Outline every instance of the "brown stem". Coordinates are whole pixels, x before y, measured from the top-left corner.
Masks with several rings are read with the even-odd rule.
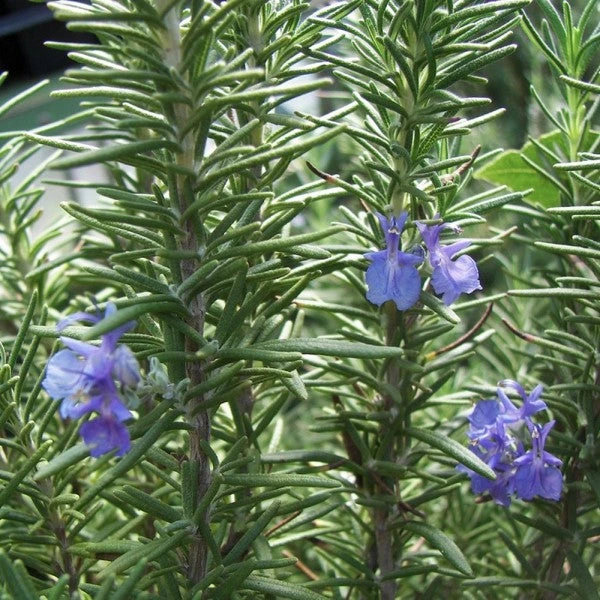
[[[431,360],[441,354],[449,351],[470,340],[483,325],[491,313],[493,307],[493,303],[490,303],[487,307],[482,316],[469,331],[468,331],[462,336],[450,344],[432,352],[426,355],[426,359]]]
[[[180,136],[179,140],[180,150],[175,156],[176,162],[182,169],[175,177],[171,201],[178,204],[179,212],[183,214],[193,200],[194,176],[188,174],[196,172],[196,153],[195,131],[188,128],[193,111],[189,104],[179,103],[173,106],[173,123]],[[195,471],[195,479],[192,483],[195,494],[194,504],[197,506],[204,496],[211,482],[211,471],[209,458],[203,449],[210,442],[211,432],[210,414],[205,410],[196,410],[203,403],[204,397],[200,396],[189,399],[188,408],[188,422],[191,427],[189,442],[189,455],[191,466]],[[157,0],[157,7],[163,18],[164,32],[161,39],[165,62],[170,68],[180,71],[182,60],[182,43],[180,27],[180,4],[162,0]],[[196,536],[192,541],[189,551],[188,566],[188,576],[192,582],[197,583],[205,577],[208,553],[207,544],[201,536]],[[186,256],[194,257],[201,245],[201,226],[193,215],[182,224],[183,234],[179,246]],[[190,328],[202,335],[204,331],[206,307],[203,295],[199,294],[190,299],[187,307],[189,314],[187,321]],[[190,361],[185,364],[185,376],[189,379],[190,390],[205,380],[205,366],[202,362]],[[199,268],[196,258],[183,258],[180,264],[178,278],[183,282]],[[195,353],[199,348],[193,339],[187,336],[184,343],[186,352]],[[178,73],[184,81],[187,77],[186,72]]]
[[[535,343],[539,338],[533,335],[519,330],[506,319],[502,318],[503,323],[509,330],[520,338],[526,341],[530,342]]]
[[[481,145],[477,145],[473,151],[469,160],[458,167],[455,171],[448,175],[442,177],[442,183],[446,185],[453,183],[455,179],[460,177],[472,166],[479,154],[481,150]]]
[[[389,528],[389,509],[387,508],[376,509],[374,515],[375,538],[380,578],[392,572],[394,568],[394,563],[392,539]],[[391,579],[380,583],[381,600],[395,600],[397,585],[395,580]]]
[[[69,551],[69,543],[64,524],[58,515],[59,524],[53,529],[59,543],[63,573],[69,574],[69,590],[72,595],[77,593],[79,586],[79,574]]]
[[[208,410],[200,410],[195,415],[195,408],[204,401],[203,396],[190,399],[188,406],[190,410],[190,423],[193,427],[190,432],[189,451],[192,468],[196,469],[196,475],[194,484],[196,505],[201,501],[209,487],[211,480],[211,472],[209,459],[203,449],[203,443],[209,443],[211,435],[211,424]],[[192,541],[189,557],[189,577],[193,583],[197,583],[205,577],[208,548],[202,536],[196,536]],[[188,324],[196,331],[202,334],[204,330],[205,318],[205,307],[203,295],[198,295],[191,300],[188,307],[190,314]],[[202,362],[189,361],[186,365],[186,375],[190,382],[191,388],[201,383],[204,379],[204,366]],[[183,281],[190,276],[196,268],[195,261],[182,260],[181,268]],[[186,250],[198,246],[198,241],[195,236],[188,221],[187,227]],[[185,351],[192,353],[198,350],[196,342],[186,337],[185,344]]]
[[[373,514],[375,533],[375,543],[379,576],[383,578],[394,570],[394,559],[393,536],[389,526],[392,515],[389,506],[376,507]],[[398,312],[393,302],[389,302],[384,305],[384,313],[386,320],[386,344],[391,346],[395,344],[398,327]],[[381,600],[394,600],[397,589],[397,584],[395,580],[380,581],[380,588]],[[392,426],[391,419],[391,410],[393,406],[393,397],[387,394],[384,398],[384,408],[390,415],[390,421],[382,423],[380,431],[380,439],[385,440],[388,436],[388,429]],[[400,375],[398,367],[391,359],[387,368],[386,378],[390,387],[398,388],[400,381]],[[380,492],[394,495],[393,483],[383,478],[376,477],[375,483]],[[389,447],[382,459],[393,461],[393,448]]]

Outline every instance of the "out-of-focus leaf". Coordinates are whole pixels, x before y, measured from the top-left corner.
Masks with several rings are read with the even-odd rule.
[[[311,590],[287,582],[274,580],[264,577],[255,575],[251,575],[246,579],[245,588],[265,594],[271,594],[278,598],[288,598],[294,600],[325,600],[326,597]]]
[[[596,471],[589,470],[586,474],[586,477],[591,487],[595,494],[600,506],[600,471],[596,470]]]
[[[6,587],[7,591],[11,594],[13,598],[21,600],[36,600],[38,597],[32,582],[26,570],[23,565],[22,561],[11,561],[4,551],[0,550],[0,580]]]
[[[529,189],[533,190],[527,197],[527,202],[536,203],[546,208],[559,205],[559,189],[547,178],[534,169],[523,157],[524,156],[539,164],[539,151],[531,141],[525,144],[521,150],[509,150],[501,154],[474,173],[475,178],[482,179],[495,184],[504,185],[514,191],[523,191]],[[552,150],[554,145],[561,139],[562,133],[558,131],[553,131],[540,137],[537,141],[545,147]]]
[[[598,593],[598,589],[594,581],[593,577],[588,568],[584,563],[580,555],[568,549],[567,555],[571,569],[579,585],[579,592],[581,597],[585,600],[600,600],[600,596]]]

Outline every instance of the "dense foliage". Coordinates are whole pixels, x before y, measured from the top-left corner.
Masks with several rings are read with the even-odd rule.
[[[553,5],[549,0],[355,0],[309,3],[298,0],[56,0],[48,6],[72,30],[94,34],[98,43],[51,42],[78,64],[66,72],[52,97],[80,100],[80,110],[66,119],[0,137],[0,279],[0,598],[223,599],[566,598],[597,599],[600,579],[598,510],[600,502],[600,272],[598,110],[600,28],[597,3]],[[514,80],[494,92],[486,79],[518,49],[531,54],[530,137],[521,151],[500,149],[498,122],[512,122],[497,103],[517,92]],[[56,192],[93,189],[93,205],[70,200],[53,207]],[[45,90],[43,82],[0,106],[0,116]],[[86,182],[80,168],[102,165],[106,181]]]

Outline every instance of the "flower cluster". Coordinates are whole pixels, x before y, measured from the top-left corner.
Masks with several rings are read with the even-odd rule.
[[[405,310],[413,306],[418,300],[421,289],[421,281],[417,266],[424,261],[419,248],[414,252],[407,253],[399,250],[400,235],[407,219],[407,213],[403,212],[400,216],[389,219],[377,212],[377,216],[384,233],[386,242],[386,250],[366,253],[364,257],[371,261],[366,273],[367,290],[367,300],[379,306],[390,300],[394,301],[399,310]],[[429,262],[432,272],[431,281],[433,288],[447,306],[452,303],[463,293],[470,293],[481,288],[476,263],[470,256],[463,255],[453,260],[456,254],[471,244],[468,240],[460,241],[446,246],[440,245],[440,233],[447,227],[459,232],[459,229],[449,224],[441,224],[430,226],[417,222],[415,223],[428,250]]]
[[[546,439],[555,422],[551,421],[542,426],[532,420],[532,416],[548,407],[540,398],[543,388],[539,385],[528,395],[520,384],[511,380],[503,380],[499,385],[496,399],[478,401],[468,419],[470,424],[468,435],[471,441],[471,450],[496,472],[496,480],[489,480],[461,464],[456,469],[470,475],[472,491],[476,494],[488,493],[497,504],[509,506],[513,494],[524,500],[530,500],[537,496],[548,500],[559,501],[562,490],[561,460],[544,450]],[[502,387],[515,389],[523,401],[520,408],[516,408]],[[531,446],[526,449],[526,442]]]
[[[98,415],[81,425],[80,433],[92,456],[97,457],[116,449],[116,456],[122,455],[130,449],[130,437],[124,422],[133,416],[122,400],[122,394],[135,388],[140,381],[139,366],[131,350],[126,346],[118,343],[121,336],[136,325],[132,320],[102,336],[101,345],[93,345],[64,336],[60,338],[66,348],[58,352],[49,360],[42,386],[51,397],[61,401],[60,414],[63,418],[77,418],[94,413]],[[102,316],[79,312],[60,321],[57,327],[59,332],[75,322],[84,321],[96,323],[102,320]],[[115,304],[107,303],[104,319],[115,313]]]

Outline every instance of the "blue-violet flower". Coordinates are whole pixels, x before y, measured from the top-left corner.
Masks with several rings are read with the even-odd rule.
[[[138,363],[128,346],[118,345],[120,337],[136,325],[132,320],[102,336],[102,341],[98,346],[63,336],[59,338],[67,348],[59,351],[49,360],[42,385],[51,397],[62,402],[59,411],[62,418],[78,418],[94,412],[99,415],[80,426],[80,432],[85,442],[90,448],[90,454],[95,457],[117,449],[117,456],[123,455],[130,447],[130,439],[126,426],[122,423],[133,416],[121,399],[121,392],[136,387],[140,379]],[[99,322],[104,317],[79,312],[60,321],[57,327],[59,332],[78,321]],[[104,318],[108,317],[116,311],[115,305],[108,302]]]
[[[422,257],[415,254],[406,253],[399,250],[400,236],[408,215],[404,212],[398,217],[392,217],[388,220],[383,214],[377,213],[377,217],[384,232],[386,243],[386,250],[366,253],[364,257],[371,261],[366,273],[366,280],[368,288],[366,296],[369,301],[379,306],[392,299],[399,310],[407,310],[417,302],[421,289],[421,280],[416,265],[422,262]]]
[[[545,441],[555,421],[551,421],[543,426],[533,422],[532,415],[546,409],[546,404],[540,399],[543,389],[541,385],[536,386],[529,395],[520,384],[511,380],[504,380],[498,385],[497,398],[478,401],[468,418],[470,425],[467,435],[471,441],[470,450],[496,473],[496,480],[490,480],[462,465],[457,465],[457,470],[468,474],[471,479],[471,489],[476,494],[488,493],[497,504],[509,506],[513,494],[524,500],[530,500],[537,496],[550,500],[559,501],[562,490],[562,475],[558,467],[563,463],[558,458],[544,450]],[[518,409],[504,392],[503,386],[515,389],[524,402]],[[531,444],[531,448],[526,450],[525,443]]]
[[[540,383],[528,395],[524,389],[518,382],[511,380],[504,380],[499,383],[497,391],[498,398],[501,405],[499,418],[506,424],[524,422],[528,425],[532,425],[531,416],[538,412],[547,408],[546,404],[540,397],[543,391],[543,387]],[[522,399],[523,403],[520,409],[515,406],[502,388],[509,387],[515,389]]]
[[[460,229],[450,224],[445,223],[429,226],[422,223],[415,222],[429,253],[429,262],[432,269],[431,283],[436,293],[441,296],[444,303],[449,306],[463,293],[470,293],[481,288],[478,269],[474,259],[467,255],[463,255],[453,260],[454,255],[467,247],[472,243],[468,240],[463,240],[444,246],[440,245],[440,234],[443,229],[449,228],[459,232]]]
[[[558,467],[562,465],[562,461],[544,450],[545,440],[555,421],[551,421],[542,427],[536,423],[531,427],[532,449],[515,459],[516,471],[514,475],[514,486],[517,496],[525,500],[529,500],[537,496],[551,500],[559,501],[562,490],[562,474]]]

